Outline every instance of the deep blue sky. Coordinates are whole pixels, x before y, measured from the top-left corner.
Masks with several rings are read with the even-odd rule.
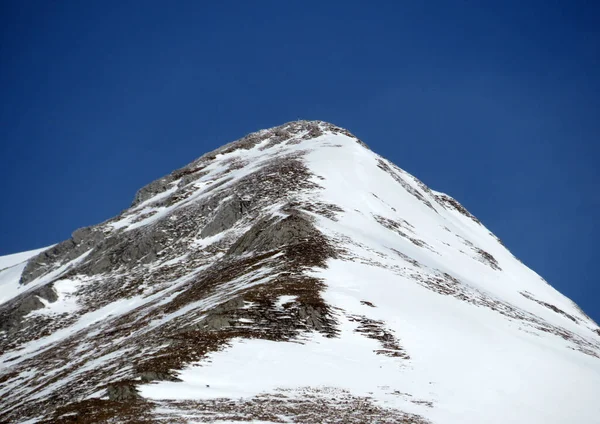
[[[414,2],[317,2],[88,1],[82,2],[0,1],[0,255],[44,246],[66,239],[75,228],[101,222],[128,206],[138,188],[210,150],[253,131],[299,118],[327,120],[351,130],[378,152],[430,185],[455,197],[497,234],[516,255],[600,322],[600,287],[598,277],[600,231],[597,222],[599,206],[600,56],[599,12],[593,1],[504,1],[485,7],[480,1]]]

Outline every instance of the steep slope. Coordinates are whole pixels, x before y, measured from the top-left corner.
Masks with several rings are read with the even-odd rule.
[[[109,221],[74,232],[72,238],[34,256],[8,259],[0,274],[3,295],[0,307],[0,421],[27,422],[281,422],[532,423],[595,422],[600,413],[600,329],[575,305],[517,260],[482,224],[450,196],[432,191],[412,176],[374,153],[347,131],[320,121],[300,121],[252,134],[208,154],[139,190],[131,207]]]

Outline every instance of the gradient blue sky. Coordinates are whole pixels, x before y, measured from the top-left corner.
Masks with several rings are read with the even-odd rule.
[[[210,150],[253,131],[299,118],[326,120],[349,129],[380,153],[436,189],[453,195],[486,224],[515,254],[600,322],[599,250],[598,245],[600,97],[600,13],[594,1],[311,2],[93,1],[5,1],[0,2],[0,255],[41,247],[66,239],[74,229],[104,221],[128,206],[138,188]]]

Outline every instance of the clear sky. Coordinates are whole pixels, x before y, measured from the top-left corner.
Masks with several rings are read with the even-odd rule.
[[[327,1],[168,1],[1,1],[0,7],[0,255],[41,247],[67,239],[75,228],[99,223],[129,206],[136,189],[210,150],[253,131],[300,118],[326,120],[349,129],[376,151],[424,181],[429,187],[451,194],[484,222],[516,255],[600,322],[599,244],[600,74],[600,12],[595,1]]]

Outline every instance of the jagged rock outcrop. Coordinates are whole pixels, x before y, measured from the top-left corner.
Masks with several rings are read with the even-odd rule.
[[[36,310],[44,308],[45,304],[42,299],[47,302],[54,302],[58,299],[57,295],[52,286],[52,284],[48,284],[40,287],[16,297],[12,301],[5,305],[0,305],[0,332],[4,332],[7,339],[16,332],[24,328],[24,317]]]

